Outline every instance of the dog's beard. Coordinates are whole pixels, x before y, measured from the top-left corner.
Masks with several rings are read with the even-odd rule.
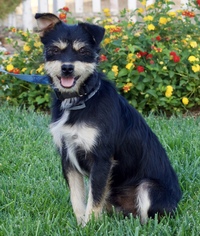
[[[52,79],[53,85],[62,93],[73,93],[75,92],[79,94],[79,92],[80,88],[91,74],[93,74],[96,68],[96,63],[89,63],[78,61],[71,63],[63,63],[60,61],[47,61],[45,64],[45,69],[47,73]],[[61,72],[61,68],[63,64],[68,65],[66,64],[70,64],[74,66],[74,71],[72,75],[67,79],[63,78]]]

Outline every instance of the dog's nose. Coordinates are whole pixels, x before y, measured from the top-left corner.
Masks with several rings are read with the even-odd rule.
[[[61,67],[62,72],[64,75],[68,75],[73,73],[74,69],[74,65],[70,64],[63,64]]]

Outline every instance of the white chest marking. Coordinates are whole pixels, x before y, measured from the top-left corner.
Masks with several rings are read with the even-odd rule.
[[[86,153],[92,150],[92,149],[96,144],[97,139],[98,135],[98,129],[91,126],[85,123],[81,123],[72,125],[65,125],[66,120],[67,121],[69,115],[70,114],[65,112],[59,121],[56,122],[51,125],[51,131],[55,143],[60,150],[62,149],[62,140],[64,140],[67,147],[69,158],[72,164],[82,173],[81,169],[78,163],[76,156],[76,148],[79,147],[85,151],[85,153]]]
[[[56,122],[52,123],[50,126],[50,130],[53,137],[54,142],[56,145],[60,150],[61,152],[62,146],[62,130],[65,123],[68,119],[69,115],[69,111],[65,111],[62,116],[61,119]]]

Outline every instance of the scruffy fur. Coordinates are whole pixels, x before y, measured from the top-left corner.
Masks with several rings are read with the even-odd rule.
[[[51,80],[55,93],[52,108],[52,122],[50,127],[53,138],[61,156],[63,173],[70,189],[70,198],[75,215],[79,224],[85,225],[89,220],[92,214],[97,218],[101,213],[103,209],[110,209],[114,207],[125,215],[133,214],[140,217],[142,223],[146,222],[148,217],[154,217],[156,213],[161,216],[166,213],[170,214],[174,212],[181,197],[181,193],[177,177],[172,167],[165,151],[158,139],[138,112],[121,96],[117,92],[114,86],[104,78],[105,76],[97,70],[100,47],[99,47],[104,35],[104,29],[96,25],[85,23],[80,23],[76,25],[68,25],[60,21],[55,15],[47,13],[36,15],[42,43],[44,44],[45,68]],[[89,176],[89,187],[87,202],[83,176]]]

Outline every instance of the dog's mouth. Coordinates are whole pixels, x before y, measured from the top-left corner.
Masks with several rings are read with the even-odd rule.
[[[71,88],[75,85],[77,80],[78,80],[79,76],[66,76],[64,77],[58,77],[58,78],[60,81],[61,86],[65,88]]]

